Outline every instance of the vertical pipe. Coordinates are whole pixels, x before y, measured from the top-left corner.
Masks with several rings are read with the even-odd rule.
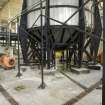
[[[45,27],[46,31],[45,29],[46,33],[46,44],[47,58],[47,69],[50,69],[50,48],[49,35],[49,27],[50,23],[49,19],[50,15],[50,10],[49,6],[50,4],[50,0],[46,0],[46,15],[45,13],[46,16],[45,21],[45,25],[46,29]]]
[[[81,67],[83,54],[84,40],[85,37],[83,36],[85,36],[83,32],[82,34],[80,31],[79,37],[79,41],[78,45],[79,49],[78,47],[79,52],[78,53],[78,57],[79,61],[78,62],[78,66]],[[82,8],[79,12],[79,25],[80,29],[81,29],[85,31],[85,24],[84,11],[84,7],[82,7]],[[79,0],[79,7],[80,7],[84,4],[84,0]]]
[[[91,7],[92,14],[91,12],[91,34],[92,32],[94,27],[93,26],[94,22],[93,24],[94,21],[93,18],[94,10],[93,12],[94,5],[93,7],[94,3],[94,0]]]
[[[17,30],[18,42],[18,72],[16,76],[17,77],[18,77],[22,76],[20,68],[20,55],[19,42],[20,38],[19,37],[19,18],[17,18]]]
[[[8,27],[9,32],[8,35],[8,46],[10,47],[11,44],[10,43],[11,29],[11,22]],[[9,20],[11,18],[11,14],[10,5],[8,2],[8,8]]]
[[[105,41],[103,41],[103,88],[102,101],[102,105],[105,105]],[[104,10],[103,14],[104,12],[103,19],[105,19],[105,0],[103,1],[104,3],[103,9],[104,7],[103,11]],[[105,28],[103,31],[103,37],[105,40]],[[103,23],[103,27],[105,27],[105,20]]]
[[[6,47],[8,44],[8,28],[6,26]]]
[[[8,31],[8,47],[10,47],[10,42],[11,30],[11,24],[10,22],[8,29],[9,33]]]
[[[44,55],[44,50],[43,46],[44,48],[43,43],[43,20],[42,13],[43,15],[43,10],[42,5],[43,7],[42,0],[40,0],[40,12],[41,16],[40,20],[41,24],[41,50],[42,54],[41,67],[41,86],[40,84],[39,88],[44,89],[45,88],[44,79],[44,73],[43,69],[44,67],[43,68],[44,64],[43,66],[44,62],[43,63]]]
[[[68,59],[69,55],[68,52],[68,48],[66,51],[66,69],[68,69]]]

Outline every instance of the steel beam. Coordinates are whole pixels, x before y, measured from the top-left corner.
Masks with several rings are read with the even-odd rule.
[[[50,52],[51,54],[50,49],[50,33],[49,35],[50,28],[49,30],[50,22],[49,18],[50,16],[50,6],[49,8],[50,4],[50,0],[46,0],[46,6],[45,15],[48,17],[45,17],[45,32],[46,40],[46,44],[47,58],[47,69],[50,69],[50,61],[51,63],[50,58]]]

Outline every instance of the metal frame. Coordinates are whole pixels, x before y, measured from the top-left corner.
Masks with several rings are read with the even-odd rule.
[[[60,45],[62,46],[62,43],[65,47],[66,45],[67,44],[63,44],[62,41],[63,40],[65,31],[68,29],[68,32],[70,32],[69,29],[70,31],[69,27],[71,28],[70,26],[66,25],[66,23],[74,16],[79,12],[79,28],[76,29],[75,27],[76,26],[71,27],[75,29],[77,30],[76,31],[76,33],[78,33],[75,37],[80,36],[79,39],[79,40],[83,40],[82,41],[78,41],[78,43],[75,43],[75,42],[72,37],[75,33],[74,31],[73,35],[70,35],[71,36],[68,40],[67,42],[69,46],[71,43],[70,39],[72,39],[72,44],[74,41],[75,46],[79,45],[78,46],[80,47],[76,50],[78,50],[78,57],[75,59],[78,59],[77,64],[80,68],[81,67],[82,61],[82,56],[84,51],[89,55],[87,51],[85,49],[87,48],[88,44],[84,47],[84,43],[85,39],[84,35],[85,29],[85,23],[84,14],[83,16],[85,8],[83,7],[91,0],[87,0],[84,4],[83,2],[84,0],[83,1],[79,0],[79,7],[77,11],[63,23],[55,20],[56,19],[51,19],[49,15],[50,13],[49,9],[52,8],[57,7],[61,7],[59,6],[53,6],[49,7],[49,0],[46,0],[46,7],[43,7],[42,5],[42,9],[46,8],[46,12],[45,16],[43,15],[45,18],[45,25],[43,29],[44,33],[44,40],[47,42],[44,42],[44,43],[46,47],[47,48],[44,48],[46,53],[47,53],[47,57],[44,53],[44,58],[48,57],[47,58],[47,59],[48,60],[44,59],[45,60],[47,64],[47,68],[50,69],[50,65],[52,58],[53,60],[52,55],[53,50],[56,49],[54,48],[55,47],[53,46]],[[29,34],[33,35],[33,38],[34,36],[36,40],[35,44],[37,42],[39,43],[38,46],[40,45],[40,40],[41,42],[40,37],[41,39],[40,27],[35,29],[35,28],[32,27],[32,28],[27,31]],[[62,31],[62,34],[61,32],[57,33],[62,35],[61,36],[60,43],[54,43],[55,38],[54,40],[53,30],[55,33],[55,29],[56,30]],[[61,26],[50,26],[49,20],[52,20],[62,24]],[[37,9],[33,9],[27,12],[29,13],[33,11],[35,11],[41,8],[35,8]],[[24,15],[21,17],[25,19],[25,21],[27,20],[27,16],[25,15]],[[24,50],[26,51],[21,51],[23,52],[23,56],[25,55],[25,59],[26,59],[26,55],[25,53],[28,51]],[[25,37],[21,36],[21,39],[25,39],[26,41],[28,38],[29,37]],[[25,47],[23,48],[22,49],[22,50],[28,46],[21,44],[21,45]],[[60,30],[61,27],[65,27],[66,26],[66,28],[62,28],[62,30]],[[74,8],[76,7],[74,6],[68,6]],[[27,23],[23,25],[25,26],[25,28]],[[54,49],[53,49],[51,49],[51,46],[52,46]],[[36,20],[34,24],[35,26],[35,24],[37,20]],[[22,21],[24,20],[22,19],[21,19]],[[25,1],[24,4],[25,6]],[[60,6],[63,7],[65,6]],[[28,43],[27,41],[25,42]],[[29,63],[28,59],[27,60]],[[98,9],[97,7],[96,9]],[[98,50],[98,47],[97,48]]]
[[[49,0],[46,0],[46,7],[44,7],[43,8],[42,1],[42,0],[40,2],[40,8],[41,14],[35,21],[30,29],[27,29],[27,14],[35,10],[30,10],[28,11],[24,14],[22,14],[20,23],[19,32],[18,45],[20,40],[24,62],[26,65],[30,63],[34,63],[34,64],[39,63],[40,66],[41,64],[41,79],[42,81],[40,86],[42,89],[45,88],[44,77],[43,70],[46,64],[48,69],[50,69],[55,63],[54,52],[57,50],[61,50],[64,52],[65,49],[66,51],[66,62],[67,68],[69,67],[68,64],[70,65],[71,59],[74,55],[74,64],[78,66],[79,67],[81,67],[82,63],[82,58],[84,51],[89,55],[91,54],[86,51],[87,46],[91,43],[90,41],[85,45],[84,46],[85,39],[85,35],[89,36],[91,40],[92,37],[95,41],[97,39],[99,45],[100,40],[101,40],[100,36],[102,31],[102,29],[97,29],[97,27],[99,24],[101,28],[99,10],[98,5],[98,1],[95,0],[95,10],[96,8],[95,15],[95,22],[97,23],[96,26],[95,30],[97,30],[97,34],[99,34],[99,36],[96,36],[96,34],[86,32],[85,27],[85,20],[84,13],[85,9],[84,6],[91,0],[87,0],[84,4],[84,0],[79,0],[79,7],[77,11],[64,22],[61,22],[58,20],[51,18],[49,14],[50,14]],[[79,26],[70,26],[66,24],[71,18],[75,16],[79,11]],[[40,16],[41,18],[40,23],[41,21],[41,26],[36,28],[34,27],[33,27],[38,19],[39,19]],[[62,24],[59,26],[50,26],[50,20],[52,20],[56,22]],[[59,42],[55,42],[54,34],[60,34],[61,36]],[[65,33],[68,33],[70,36],[65,43],[64,41],[63,43],[63,39],[65,35]],[[23,5],[23,10],[27,7],[27,3],[26,0],[24,0]],[[43,9],[45,8],[46,12],[45,15],[42,15],[42,9]],[[43,16],[45,19],[45,25],[42,24],[43,20],[42,21]],[[38,62],[35,62],[35,55],[37,56]],[[99,46],[98,44],[96,47],[97,51]],[[28,59],[29,55],[32,61],[30,62],[30,59]],[[55,6],[53,7],[57,7],[57,8],[59,7]],[[96,15],[98,15],[98,19],[97,17]],[[21,64],[18,65],[21,66]],[[28,50],[31,49],[30,51]],[[52,6],[51,8],[53,8]],[[71,31],[72,29],[72,33]]]

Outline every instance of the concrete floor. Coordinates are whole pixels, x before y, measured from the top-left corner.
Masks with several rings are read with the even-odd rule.
[[[67,74],[73,79],[78,82],[85,87],[88,88],[99,80],[102,79],[102,69],[101,71],[95,70],[91,70],[90,73],[82,74],[78,75],[74,73],[67,72],[66,74]]]
[[[5,98],[0,92],[0,105],[11,105]]]
[[[102,90],[98,89],[95,89],[95,90],[86,96],[77,103],[74,105],[102,105],[102,96],[101,98],[102,94]]]
[[[7,71],[2,71],[4,70],[0,69],[0,82],[1,84],[4,88],[10,95],[12,97],[13,97],[16,102],[20,104],[18,105],[62,105],[66,103],[68,101],[77,96],[81,93],[85,91],[82,87],[79,86],[75,83],[60,73],[58,72],[49,73],[45,75],[45,78],[46,88],[42,90],[37,87],[41,84],[40,77],[40,71],[36,69],[30,69],[30,67],[27,67],[27,71],[25,72],[23,72],[23,74],[21,78],[16,78],[17,70]],[[98,71],[96,71],[92,70],[89,74],[81,74],[79,75],[68,72],[66,72],[66,74],[76,81],[78,82],[85,87],[88,88],[90,87],[102,78],[102,70]],[[78,102],[74,105],[101,105],[102,101],[102,90],[98,90],[96,89],[83,98]],[[9,102],[5,98],[1,93],[0,95],[0,105],[14,105]],[[20,89],[16,89],[19,88],[20,86]],[[98,98],[93,98],[96,97]],[[51,75],[48,75],[49,74]]]

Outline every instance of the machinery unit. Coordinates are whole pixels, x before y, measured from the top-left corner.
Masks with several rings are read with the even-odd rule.
[[[5,69],[10,69],[15,67],[16,65],[16,59],[14,55],[13,54],[13,49],[12,48],[8,48],[4,47],[5,48],[1,47],[0,50],[0,66]]]
[[[67,65],[69,61],[70,62],[72,57],[74,57],[74,64],[78,65],[80,67],[82,62],[83,52],[87,52],[84,49],[85,43],[86,28],[89,27],[91,28],[91,34],[97,27],[94,25],[96,20],[98,23],[100,19],[98,4],[97,1],[85,0],[42,0],[42,4],[39,0],[23,0],[23,4],[22,13],[27,7],[27,13],[22,15],[21,17],[19,34],[23,57],[25,63],[36,62],[37,60],[40,64],[41,63],[42,57],[42,55],[45,62],[44,63],[48,65],[48,68],[50,68],[51,64],[54,64],[54,55],[57,50],[61,51],[64,53],[66,50],[66,57]],[[99,18],[96,17],[93,12],[97,13]],[[101,34],[101,29],[98,30],[98,35]],[[43,56],[41,50],[42,50],[43,48]],[[43,40],[43,47],[42,44],[42,38]],[[99,22],[100,26],[101,28],[101,24]],[[94,10],[96,9],[97,11]],[[98,49],[98,44],[97,47]]]

